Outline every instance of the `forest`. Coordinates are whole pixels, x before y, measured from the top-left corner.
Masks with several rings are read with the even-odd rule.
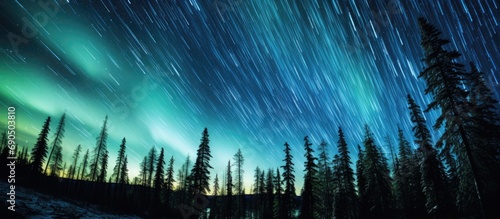
[[[338,140],[335,145],[320,141],[316,149],[307,136],[303,137],[305,164],[293,163],[290,144],[282,142],[283,158],[280,168],[268,169],[263,166],[255,167],[253,184],[249,191],[243,187],[243,172],[244,154],[239,150],[228,160],[224,175],[211,178],[211,159],[229,159],[212,157],[208,129],[204,128],[194,162],[188,155],[179,170],[174,170],[174,157],[166,157],[163,147],[158,152],[153,146],[140,164],[140,176],[132,177],[128,175],[127,141],[124,137],[115,160],[108,156],[107,141],[108,116],[105,118],[93,149],[84,151],[80,145],[75,148],[70,163],[63,163],[62,152],[66,113],[61,116],[53,133],[53,139],[49,141],[51,131],[49,127],[54,120],[48,116],[34,146],[17,148],[16,185],[33,188],[46,193],[104,207],[120,213],[137,215],[146,218],[257,218],[270,219],[301,218],[305,219],[324,218],[500,218],[500,119],[497,101],[484,79],[484,74],[472,62],[466,65],[457,61],[462,54],[449,48],[449,40],[441,38],[441,32],[424,18],[419,18],[420,39],[425,67],[418,77],[426,83],[425,95],[432,95],[432,101],[425,106],[419,106],[411,95],[407,96],[407,108],[413,125],[412,130],[417,148],[413,148],[400,128],[397,134],[397,150],[386,157],[377,144],[368,123],[362,131],[365,139],[357,145],[359,154],[349,152],[342,127],[330,131],[338,133]],[[6,132],[1,137],[1,164],[7,163],[8,152]],[[431,128],[427,126],[424,112],[439,111],[439,116]],[[327,153],[327,147],[336,147],[338,153],[333,155]],[[431,136],[432,132],[441,133],[438,140],[434,143]],[[296,185],[296,179],[303,176],[304,185]],[[5,167],[3,178],[8,176],[9,169]],[[106,172],[112,166],[112,173]],[[295,193],[300,186],[300,194]]]

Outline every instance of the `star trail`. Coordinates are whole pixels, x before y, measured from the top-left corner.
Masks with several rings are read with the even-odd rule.
[[[204,126],[208,128],[213,159],[213,174],[223,172],[225,164],[240,147],[245,158],[245,181],[249,190],[254,167],[275,168],[282,165],[284,142],[291,144],[297,176],[302,176],[304,157],[302,138],[307,134],[316,147],[323,138],[329,143],[330,155],[336,153],[337,127],[343,127],[353,159],[357,155],[356,146],[362,142],[364,124],[368,124],[376,136],[377,144],[387,152],[388,141],[396,142],[398,126],[403,129],[407,138],[412,140],[411,124],[405,96],[410,93],[423,108],[432,97],[424,95],[425,82],[417,77],[423,67],[417,18],[422,15],[438,27],[451,42],[448,46],[464,54],[459,61],[466,64],[472,60],[486,76],[486,80],[499,100],[500,20],[499,3],[495,0],[468,1],[380,0],[375,1],[225,0],[206,1],[196,0],[131,0],[125,1],[103,0],[95,1],[9,0],[1,2],[0,27],[0,103],[2,115],[0,122],[4,127],[7,122],[7,106],[17,107],[18,138],[21,146],[32,147],[46,117],[51,116],[55,122],[50,126],[54,130],[62,113],[67,112],[66,136],[63,140],[64,160],[69,162],[73,150],[80,143],[84,149],[93,147],[104,117],[108,114],[110,123],[108,147],[110,154],[110,162],[114,162],[122,138],[127,137],[130,176],[137,176],[141,159],[152,146],[165,148],[166,157],[174,156],[177,170],[188,154],[194,159]],[[429,126],[433,125],[438,111],[425,113]]]

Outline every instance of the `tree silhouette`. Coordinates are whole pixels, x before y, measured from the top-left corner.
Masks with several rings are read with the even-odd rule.
[[[348,147],[343,131],[339,126],[338,133],[339,139],[337,144],[339,156],[337,170],[338,174],[338,178],[337,193],[336,197],[338,197],[335,203],[335,216],[338,218],[357,218],[357,201],[356,192],[354,184],[354,172],[351,166],[352,163],[350,159]]]
[[[89,150],[88,148],[83,158],[81,165],[81,171],[79,179],[81,180],[85,180],[86,175],[87,177],[87,173],[86,171],[88,163],[89,155]]]
[[[42,173],[42,165],[47,155],[47,141],[48,141],[47,137],[50,130],[49,126],[50,124],[50,117],[47,117],[46,121],[45,121],[41,131],[33,148],[31,152],[31,170],[37,173]]]
[[[333,203],[332,186],[331,184],[332,180],[332,170],[330,166],[329,158],[326,147],[327,147],[327,143],[323,139],[319,146],[320,153],[318,163],[318,177],[319,183],[318,181],[319,188],[318,188],[321,192],[318,197],[320,202],[321,209],[320,211],[324,218],[332,218],[332,207]]]
[[[318,218],[317,212],[318,208],[317,206],[318,200],[316,191],[318,183],[317,175],[318,167],[316,163],[317,158],[313,156],[314,150],[312,149],[312,145],[309,141],[308,136],[305,136],[304,139],[305,156],[306,160],[304,164],[305,168],[304,185],[303,184],[301,209],[300,213],[299,218],[307,219],[312,218]]]
[[[114,182],[117,183],[118,183],[124,179],[120,179],[120,178],[122,175],[121,173],[122,167],[124,164],[125,159],[124,159],[126,155],[125,156],[126,146],[126,140],[127,139],[123,138],[122,141],[121,145],[120,145],[116,162],[115,166],[113,169],[113,173],[111,177],[114,178]]]
[[[285,153],[285,159],[282,161],[285,161],[285,165],[280,167],[284,170],[282,174],[283,179],[282,183],[284,184],[284,192],[280,201],[281,205],[280,209],[285,213],[284,218],[292,218],[292,212],[295,207],[294,201],[295,195],[295,184],[294,165],[292,161],[293,157],[290,152],[292,152],[289,145],[286,141],[284,145],[285,147],[284,151]]]
[[[224,210],[225,218],[232,218],[233,216],[233,191],[232,175],[230,159],[228,162],[226,174],[226,192],[225,211]]]
[[[155,169],[155,165],[154,167],[157,158],[156,155],[156,150],[154,146],[150,149],[148,156],[147,157],[147,168],[148,176],[147,174],[146,184],[147,186],[151,186],[153,182],[153,173]]]
[[[235,185],[236,187],[235,189],[237,197],[236,217],[238,218],[242,218],[245,212],[241,212],[243,197],[241,197],[242,195],[243,177],[244,169],[243,171],[244,158],[242,153],[240,149],[239,148],[237,152],[233,157],[233,161],[234,161],[233,165],[235,166],[235,177],[236,181]]]
[[[59,147],[63,147],[61,145],[65,130],[65,119],[66,113],[63,113],[59,122],[58,126],[54,135],[54,140],[53,140],[49,155],[44,171],[44,174],[47,174],[47,170],[50,163],[51,163],[52,156],[58,149],[59,151]],[[54,172],[54,170],[51,171]],[[53,175],[55,174],[50,174]]]
[[[63,171],[65,167],[62,166],[63,161],[62,152],[62,147],[58,146],[54,146],[56,147],[54,153],[54,155],[51,166],[51,171],[50,175],[53,176],[58,176],[63,177],[62,175],[58,175],[58,174],[62,169]]]
[[[101,178],[106,175],[105,174],[106,170],[104,166],[105,163],[107,167],[107,150],[106,146],[107,136],[107,124],[108,116],[106,116],[102,127],[99,135],[97,138],[97,142],[95,148],[93,149],[92,160],[91,158],[90,169],[89,178],[91,181],[95,181],[104,182],[106,178]],[[103,158],[106,157],[106,159]]]
[[[161,212],[161,201],[160,196],[164,183],[164,177],[165,179],[164,171],[164,167],[165,163],[164,158],[164,151],[162,147],[157,161],[153,184],[153,189],[151,205],[151,214],[154,216],[152,217],[156,217],[160,216]]]
[[[209,184],[210,174],[209,169],[212,169],[212,167],[209,163],[211,158],[212,158],[210,150],[209,141],[209,136],[207,128],[205,128],[202,134],[201,142],[197,151],[197,157],[194,165],[191,172],[192,190],[193,192],[197,191],[205,195],[210,192]]]
[[[69,174],[68,174],[70,179],[74,179],[75,175],[76,174],[78,178],[78,174],[76,170],[76,169],[78,162],[79,156],[80,158],[81,149],[81,145],[79,144],[75,150],[72,159],[73,157],[73,161],[70,167]]]

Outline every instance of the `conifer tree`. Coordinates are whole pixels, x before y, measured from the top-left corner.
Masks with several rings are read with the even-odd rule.
[[[338,150],[338,161],[337,170],[338,174],[337,179],[338,183],[337,188],[337,199],[335,202],[335,216],[338,218],[357,218],[357,201],[356,192],[354,184],[354,172],[351,166],[352,163],[350,159],[349,153],[348,146],[346,142],[344,134],[341,128],[339,126],[338,133],[339,139],[337,144]]]
[[[425,217],[425,203],[420,180],[421,175],[417,158],[413,153],[409,142],[405,138],[402,130],[398,127],[398,158],[397,156],[398,164],[394,176],[395,193],[396,207],[401,217],[408,218],[420,218]]]
[[[280,201],[281,205],[281,209],[284,213],[285,218],[292,218],[292,212],[295,208],[294,200],[295,198],[295,184],[294,165],[292,161],[293,157],[290,152],[291,150],[289,145],[286,141],[284,145],[285,147],[284,151],[285,153],[285,158],[283,161],[285,162],[284,166],[280,166],[283,170],[282,175],[283,179],[282,183],[284,184],[284,192]]]
[[[441,114],[438,118],[434,126],[435,129],[439,129],[444,125],[444,132],[437,144],[443,150],[452,150],[457,157],[460,182],[458,200],[459,210],[463,216],[472,217],[479,214],[485,217],[485,200],[483,199],[485,192],[483,183],[488,181],[487,176],[480,173],[480,169],[487,169],[477,153],[481,151],[474,143],[474,136],[471,136],[473,126],[473,122],[470,116],[469,104],[467,100],[467,93],[463,88],[463,81],[466,76],[464,66],[456,61],[461,55],[456,50],[448,51],[444,48],[450,41],[440,38],[441,32],[424,18],[419,18],[418,21],[421,33],[421,45],[424,51],[424,61],[427,67],[420,73],[419,77],[424,79],[427,85],[425,93],[433,95],[433,100],[427,107],[426,111],[441,108]]]
[[[50,117],[47,117],[47,118],[44,124],[35,144],[31,152],[31,170],[37,173],[42,173],[42,165],[47,155],[47,141],[48,141],[47,137],[50,130],[49,126],[50,124]]]
[[[81,180],[85,180],[86,175],[87,177],[87,171],[86,173],[88,163],[89,155],[89,150],[88,148],[84,156],[82,161],[80,170],[81,170],[79,179]]]
[[[118,183],[123,184],[127,184],[129,183],[128,170],[127,164],[128,164],[127,156],[125,156],[121,167],[120,175]]]
[[[317,158],[313,156],[314,151],[311,146],[313,145],[309,141],[308,136],[305,136],[304,139],[305,156],[306,160],[304,164],[305,170],[304,183],[302,193],[302,200],[301,209],[299,217],[304,219],[313,218],[318,218],[317,211],[318,210],[317,203],[318,203],[317,192],[318,179],[316,178],[318,170],[318,167],[316,163]]]
[[[225,218],[232,218],[233,214],[233,189],[233,185],[234,187],[232,180],[231,166],[230,159],[228,162],[226,174],[226,192],[225,211],[224,209]]]
[[[161,202],[160,195],[164,184],[164,180],[165,176],[164,169],[165,162],[164,159],[164,150],[165,149],[161,148],[160,153],[158,157],[154,176],[153,185],[153,189],[151,205],[152,211],[151,209],[151,214],[155,217],[156,217],[160,216],[161,208]]]
[[[174,187],[173,187],[175,182],[173,164],[174,166],[174,157],[172,156],[168,163],[168,168],[167,166],[164,188],[165,193],[164,198],[166,206],[169,212],[172,207],[172,194]]]
[[[148,158],[146,155],[141,162],[140,165],[140,173],[141,185],[146,186],[147,186],[148,172]]]
[[[214,198],[213,197],[213,202],[212,207],[210,210],[210,212],[209,219],[214,219],[223,217],[220,214],[220,202],[219,204],[220,196],[220,190],[218,174],[216,174],[214,179],[213,188],[212,194]]]
[[[266,192],[265,205],[263,218],[266,219],[270,219],[274,218],[273,210],[274,206],[274,180],[273,182],[274,174],[271,168],[267,171],[266,180],[265,178],[266,183],[265,194]]]
[[[332,212],[333,198],[331,185],[332,179],[332,170],[329,164],[330,164],[327,151],[327,144],[323,139],[320,144],[319,149],[320,153],[318,163],[318,179],[319,189],[321,192],[318,198],[321,203],[318,204],[321,209],[320,211],[324,218],[331,218]]]
[[[207,128],[205,128],[202,134],[201,142],[197,151],[197,157],[190,176],[192,185],[192,192],[198,191],[200,193],[205,195],[210,192],[209,184],[210,174],[209,169],[213,169],[209,162],[211,157],[212,158],[210,150],[209,141],[209,136]]]
[[[236,180],[235,185],[236,186],[235,191],[237,196],[237,200],[236,205],[237,203],[236,210],[236,218],[243,218],[243,213],[241,210],[242,206],[243,197],[241,197],[243,190],[242,192],[243,182],[243,175],[244,171],[243,168],[244,162],[244,158],[242,153],[240,149],[239,148],[237,152],[233,157],[233,161],[234,161],[233,165],[235,166],[235,173],[234,175]]]
[[[426,200],[426,208],[429,215],[436,218],[444,218],[450,215],[453,216],[453,198],[449,194],[449,189],[447,186],[447,180],[443,165],[438,158],[437,151],[431,146],[433,145],[430,132],[426,125],[426,121],[423,116],[420,106],[417,104],[409,94],[407,97],[410,111],[411,120],[414,124],[412,129],[415,137],[415,142],[418,146],[417,153],[419,161],[421,180],[421,184]]]
[[[51,165],[51,172],[50,174],[51,176],[62,177],[62,175],[59,175],[60,171],[64,169],[62,165],[63,161],[62,154],[62,147],[58,146],[57,145],[54,152],[54,156]]]
[[[97,142],[95,148],[93,149],[92,160],[91,158],[90,169],[89,178],[91,181],[95,181],[104,182],[105,180],[105,173],[106,170],[104,166],[105,163],[107,168],[107,156],[108,152],[106,147],[107,135],[108,137],[107,130],[107,121],[108,117],[106,116],[102,127],[99,135],[97,138]],[[106,157],[106,159],[103,158]]]
[[[147,181],[146,185],[150,187],[151,187],[154,179],[153,178],[153,173],[155,169],[155,165],[154,167],[157,158],[155,146],[153,146],[150,150],[147,159],[147,169],[148,173],[146,181]]]
[[[102,152],[101,158],[99,162],[101,168],[100,169],[99,174],[97,179],[97,183],[98,182],[104,183],[106,180],[108,164],[108,161],[109,155],[107,150],[106,150]]]
[[[126,139],[124,138],[123,137],[122,141],[121,145],[120,145],[116,162],[114,169],[113,167],[113,171],[112,178],[114,178],[114,183],[119,183],[121,179],[119,178],[123,175],[121,173],[122,167],[124,164],[125,159],[124,159],[126,155],[125,156],[126,144]]]
[[[381,153],[375,144],[375,140],[367,124],[365,127],[365,138],[363,143],[365,147],[364,156],[362,162],[363,169],[362,171],[363,177],[366,181],[362,195],[360,198],[362,203],[369,207],[360,212],[360,218],[389,218],[393,216],[392,182],[389,174],[389,170],[386,158]]]
[[[57,149],[58,151],[58,147],[62,147],[61,145],[65,130],[65,119],[66,113],[63,113],[63,114],[59,122],[58,126],[54,135],[54,139],[51,145],[51,146],[48,159],[45,167],[44,174],[47,174],[47,170],[49,165],[51,162],[52,156]]]
[[[71,166],[70,165],[69,176],[70,179],[74,179],[76,173],[78,176],[78,172],[77,174],[76,169],[78,162],[78,161],[81,151],[81,145],[79,144],[75,150],[72,159],[73,157],[73,162]]]
[[[274,180],[275,189],[274,208],[274,218],[282,219],[286,218],[286,212],[283,211],[282,202],[281,203],[283,192],[281,177],[280,173],[279,168],[277,168],[276,173]]]

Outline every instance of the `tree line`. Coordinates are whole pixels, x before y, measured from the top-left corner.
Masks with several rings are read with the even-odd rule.
[[[64,136],[65,113],[60,119],[52,141],[48,143],[51,118],[47,118],[31,152],[25,146],[18,154],[18,166],[35,182],[46,184],[55,178],[64,179],[56,183],[63,184],[64,195],[72,195],[91,203],[100,203],[116,209],[127,209],[144,217],[157,218],[305,218],[477,218],[500,218],[500,209],[496,205],[500,196],[500,117],[496,107],[498,103],[487,85],[482,72],[471,62],[468,72],[465,66],[457,61],[461,54],[454,50],[447,50],[448,40],[441,38],[441,32],[424,18],[418,18],[425,66],[418,76],[426,82],[425,94],[432,95],[432,100],[423,111],[411,95],[407,96],[408,113],[411,119],[415,150],[402,129],[397,130],[397,153],[391,152],[387,158],[377,144],[369,126],[365,124],[363,141],[357,145],[357,160],[354,164],[342,128],[338,128],[337,154],[330,156],[327,141],[320,142],[317,155],[307,135],[303,138],[304,144],[303,184],[299,195],[296,194],[295,179],[296,168],[289,143],[283,143],[283,164],[277,169],[255,168],[251,194],[246,194],[243,182],[244,156],[239,149],[229,161],[223,175],[216,174],[210,187],[211,157],[208,129],[204,128],[194,162],[188,156],[176,174],[173,166],[175,161],[173,157],[166,158],[164,149],[151,148],[140,164],[140,175],[129,180],[125,137],[121,142],[113,171],[108,179],[107,120],[106,116],[94,148],[83,153],[81,145],[76,146],[68,169],[62,158],[62,140]],[[430,130],[423,113],[438,109],[441,113]],[[7,157],[5,132],[2,137],[2,160]],[[431,133],[438,130],[443,131],[438,140],[433,142]]]

